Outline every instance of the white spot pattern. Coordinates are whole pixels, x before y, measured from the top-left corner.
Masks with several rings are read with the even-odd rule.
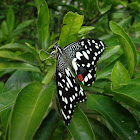
[[[80,52],[76,52],[76,58],[80,60],[81,60],[81,56],[83,56]]]
[[[90,67],[90,63],[88,63],[87,65],[88,69]]]
[[[104,45],[102,41],[101,40],[100,43],[103,47]]]
[[[86,59],[89,60],[89,57],[85,51],[82,51],[83,54]]]
[[[89,72],[88,75],[87,75],[90,80],[92,77],[92,76]]]
[[[59,90],[59,95],[62,96],[62,92],[63,91]]]
[[[76,62],[77,61],[72,60],[72,65],[76,72],[78,69]]]
[[[88,77],[86,76],[84,79],[85,83],[86,82],[88,81]]]
[[[71,87],[73,87],[73,86],[70,79],[67,77],[66,78]]]

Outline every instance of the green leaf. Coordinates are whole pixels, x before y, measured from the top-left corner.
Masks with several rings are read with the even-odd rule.
[[[3,41],[4,37],[2,31],[0,29],[0,43]]]
[[[4,86],[3,91],[4,92],[15,90],[24,88],[24,87],[32,81],[32,78],[29,72],[20,70],[18,70],[14,72],[6,82]]]
[[[132,112],[134,115],[137,121],[140,122],[140,111],[136,110],[137,109],[132,108]]]
[[[115,54],[119,51],[120,47],[121,46],[117,45],[115,46],[109,47],[108,46],[106,50],[99,60],[98,64],[99,63],[100,63],[105,60],[109,58]]]
[[[105,66],[99,73],[97,70],[97,78],[95,79],[101,79],[105,78],[110,79],[110,77],[112,70],[114,66],[117,61],[118,61],[122,62],[120,63],[125,62],[125,57],[123,55],[117,54],[119,55],[115,55],[108,59],[108,60],[110,63]],[[124,64],[126,63],[123,63]]]
[[[117,89],[113,90],[114,91],[115,91],[114,95],[114,99],[119,102],[123,102],[128,105],[129,105],[134,108],[138,110],[139,112],[140,110],[140,94],[139,96],[140,90],[140,85],[130,84],[126,85],[125,85]],[[139,82],[140,84],[140,79]]]
[[[40,60],[37,50],[32,46],[28,43],[27,42],[25,43],[28,49],[28,51],[32,53],[32,55],[33,53],[36,58],[39,63],[40,61]]]
[[[34,65],[35,64],[34,61],[34,56],[30,53],[24,53],[19,55],[10,51],[0,51],[0,57],[5,58],[11,59],[14,60],[26,62]]]
[[[100,13],[103,14],[110,10],[112,5],[106,5],[108,6],[104,6],[106,7],[104,8],[99,9]]]
[[[4,35],[8,35],[9,33],[6,21],[2,21],[1,26],[2,34]]]
[[[27,46],[17,43],[9,43],[11,44],[7,44],[0,47],[0,50],[7,50],[20,51],[30,51]]]
[[[86,5],[88,5],[87,9],[90,10],[91,13],[94,7],[95,8],[102,14],[104,14],[105,13],[111,9],[111,5],[107,5],[103,7],[105,8],[101,8],[100,9],[98,0],[93,0],[95,1],[89,0],[85,0]]]
[[[93,9],[94,11],[99,10],[98,1],[99,0],[93,0],[95,1],[91,0],[82,0],[84,8],[88,13],[87,17],[88,16],[90,16],[88,15],[93,16]]]
[[[2,126],[4,129],[6,133],[7,131],[8,125],[8,121],[11,111],[12,106],[7,107],[9,108],[5,108],[1,113],[0,111],[0,117]]]
[[[38,82],[33,82],[25,87],[25,88],[21,90],[17,98],[15,105],[14,105],[11,117],[11,121],[9,125],[9,132],[8,139],[11,140],[19,140],[19,139],[23,140],[27,140],[32,139],[33,136],[40,125],[42,120],[43,120],[44,116],[48,110],[51,103],[54,87],[52,81],[49,85],[45,86],[42,84]]]
[[[39,56],[42,61],[46,60],[46,57],[47,59],[50,55],[45,52],[44,50],[40,50],[39,52]]]
[[[98,79],[109,78],[111,74],[112,69],[114,66],[115,62],[111,62],[113,63],[109,63],[106,67],[102,69],[102,71],[98,73],[98,70],[97,73],[97,78],[95,79]]]
[[[133,75],[137,60],[137,56],[136,49],[131,39],[126,33],[123,28],[118,25],[114,21],[110,21],[110,27],[113,32],[118,35],[118,37],[124,52],[124,54],[126,58],[128,66],[128,71],[131,77],[133,76],[131,75]]]
[[[127,83],[130,79],[130,76],[128,72],[122,64],[121,64],[118,60],[115,64],[113,69],[112,70],[111,78],[113,86],[114,89],[115,87],[115,89],[122,85]]]
[[[0,96],[0,117],[2,124],[2,125],[5,130],[5,132],[7,132],[8,124],[8,120],[10,115],[11,109],[11,108],[13,105],[20,90],[18,89],[19,90],[14,90],[2,93]]]
[[[56,70],[56,63],[54,63],[49,69],[46,75],[42,81],[43,84],[47,84],[51,81],[54,74]]]
[[[132,8],[133,9],[138,11],[139,13],[140,9],[140,5],[139,1],[133,1],[130,3],[128,3],[128,7]]]
[[[22,53],[16,56],[21,60],[21,61],[26,62],[33,65],[38,65],[38,61],[37,61],[32,53],[28,52],[23,52],[25,53]]]
[[[8,51],[0,51],[0,57],[5,58],[7,58],[15,60],[21,60],[22,61],[19,57],[18,59],[18,55],[15,53]]]
[[[111,133],[108,129],[107,127],[106,127],[98,121],[94,119],[89,119],[90,121],[90,123],[95,134],[96,140],[115,140]]]
[[[135,44],[136,44],[140,45],[140,41],[139,38],[132,37],[132,39],[134,43]],[[136,34],[140,34],[138,30],[136,33]],[[137,51],[138,51],[138,50],[137,49]],[[138,54],[137,53],[137,55],[138,55]]]
[[[14,103],[19,91],[20,91],[19,88],[18,90],[14,90],[2,93],[1,95],[0,93],[0,112],[7,109],[8,108],[10,108]]]
[[[15,17],[14,12],[12,8],[9,8],[6,19],[7,23],[7,26],[10,32],[13,30],[15,21]]]
[[[59,122],[56,129],[55,130],[50,139],[53,140],[63,140],[64,138],[64,137],[69,140],[70,139],[72,138],[71,135],[69,139],[68,138],[67,136],[71,134],[67,133],[66,132],[68,131],[67,129],[66,131],[65,133],[65,129],[67,128],[63,125],[65,124],[61,121],[59,121]]]
[[[1,94],[4,86],[4,82],[0,82],[0,94]]]
[[[78,32],[78,34],[84,34],[96,28],[92,26],[82,26]]]
[[[127,27],[131,24],[132,16],[129,16],[129,17],[120,21],[119,24],[122,28],[126,28]]]
[[[54,110],[51,110],[47,117],[44,119],[40,127],[37,131],[33,139],[34,140],[50,140],[52,135],[53,134],[55,130],[58,125],[58,123],[60,120],[59,114]]]
[[[22,31],[23,31],[24,28],[28,26],[32,23],[33,23],[34,20],[30,19],[32,20],[26,20],[19,24],[15,30],[14,30],[13,34],[16,34]]]
[[[73,117],[69,126],[68,125],[68,129],[75,140],[86,140],[84,139],[89,140],[94,140],[95,138],[94,134],[88,120],[86,116],[80,108],[81,107],[76,107]]]
[[[39,68],[37,67],[35,67],[31,65],[26,63],[16,62],[0,62],[0,70],[5,70],[9,69],[10,70],[14,70],[18,69],[27,71],[40,72]]]
[[[26,45],[27,46],[17,43],[9,43],[11,44],[7,44],[0,47],[0,50],[5,50],[12,51],[10,50],[15,51],[29,52],[32,53],[34,55],[38,62],[40,61],[39,56],[37,52],[34,47],[32,47],[29,43],[25,43]]]
[[[42,46],[42,49],[45,50],[49,47],[49,35],[50,37],[49,32],[49,26],[50,22],[49,9],[47,4],[45,0],[35,0],[35,1],[37,8],[38,12],[37,25],[38,36]]]
[[[132,114],[131,114],[124,108],[119,104],[108,97],[103,96],[99,95],[90,95],[89,93],[87,103],[87,107],[100,113],[105,119],[112,127],[113,129],[120,138],[124,140],[135,139],[136,135],[137,136],[135,132],[140,132],[140,129],[137,123]]]
[[[62,48],[63,47],[77,40],[78,35],[78,31],[79,31],[83,23],[83,21],[84,17],[80,15],[76,14],[78,13],[68,12],[65,16],[63,21],[63,25],[60,36],[59,41],[58,45],[59,44]]]
[[[126,83],[128,84],[132,84],[139,85],[140,87],[140,78],[139,77],[137,78],[131,79],[131,80]]]

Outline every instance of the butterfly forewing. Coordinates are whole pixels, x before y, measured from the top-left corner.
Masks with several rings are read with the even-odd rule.
[[[76,103],[82,102],[86,100],[87,97],[86,96],[82,88],[76,81],[75,77],[74,76],[70,70],[68,66],[64,60],[63,55],[62,53],[58,51],[57,62],[56,76],[57,90],[58,96],[60,107],[61,113],[63,117],[63,119],[66,125],[68,125],[69,124],[73,114],[74,110],[75,106],[76,108]]]
[[[96,73],[96,66],[97,62],[103,53],[106,47],[104,43],[101,41],[97,39],[84,39],[77,41],[73,43],[72,43],[64,48],[64,52],[66,55],[68,61],[69,59],[69,63],[73,69],[75,73],[78,78],[78,80],[84,84],[86,86],[90,86],[95,81]]]

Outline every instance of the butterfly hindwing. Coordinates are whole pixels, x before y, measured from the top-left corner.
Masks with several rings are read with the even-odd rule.
[[[59,53],[57,57],[57,61],[56,76],[57,90],[58,96],[60,107],[61,113],[63,117],[63,119],[66,125],[68,125],[70,123],[74,110],[75,106],[76,108],[76,103],[82,102],[86,100],[87,97],[86,96],[81,86],[77,83],[75,78],[71,71],[65,62],[63,57],[61,53]]]
[[[66,55],[68,60],[72,61],[70,62],[69,62],[75,73],[78,78],[78,80],[84,84],[86,86],[90,86],[95,81],[96,73],[96,66],[97,62],[103,53],[106,47],[104,43],[101,41],[97,39],[84,39],[77,41],[73,43],[72,43],[64,48],[64,52]]]

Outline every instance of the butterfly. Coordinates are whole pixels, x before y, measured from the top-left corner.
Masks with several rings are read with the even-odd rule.
[[[79,84],[78,81],[83,83],[83,85],[87,86],[91,86],[94,81],[95,81],[96,73],[96,66],[97,62],[105,50],[106,49],[106,45],[101,41],[97,39],[82,39],[68,45],[63,48],[62,48],[57,44],[56,44],[52,47],[55,48],[57,53],[56,54],[57,63],[56,70],[56,78],[57,90],[58,98],[60,106],[60,110],[64,121],[66,125],[69,125],[71,120],[77,103],[83,102],[87,100],[86,94],[85,93],[83,89]]]

